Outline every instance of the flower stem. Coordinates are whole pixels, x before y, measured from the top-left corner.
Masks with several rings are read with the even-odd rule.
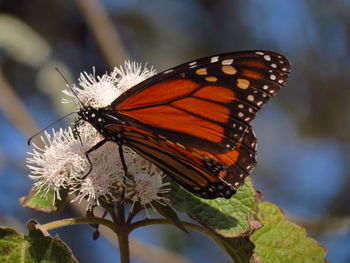
[[[130,213],[129,214],[126,222],[129,226],[130,225],[133,219],[142,209],[141,205],[138,203],[136,203],[134,207]]]
[[[130,263],[130,259],[129,242],[129,232],[127,228],[122,227],[118,233],[117,233],[119,245],[120,253],[120,262],[123,263]]]
[[[115,232],[117,232],[119,227],[112,222],[112,221],[100,218],[86,217],[82,218],[71,218],[54,221],[46,224],[42,225],[46,230],[50,230],[61,227],[73,225],[78,224],[100,224],[105,226],[111,229]]]
[[[130,230],[129,226],[126,222],[125,217],[125,210],[124,203],[120,202],[121,203],[118,203],[116,208],[117,212],[117,220],[119,227],[118,231],[116,232],[118,237],[119,246],[120,254],[120,262],[123,263],[130,263],[130,257],[129,240],[129,236]]]

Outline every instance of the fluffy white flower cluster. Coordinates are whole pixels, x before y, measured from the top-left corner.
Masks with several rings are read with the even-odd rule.
[[[128,175],[126,176],[119,156],[118,145],[112,142],[108,142],[88,155],[92,163],[92,170],[88,173],[91,166],[85,155],[86,151],[104,138],[88,123],[81,123],[75,133],[71,127],[67,129],[53,130],[51,135],[45,131],[45,136],[41,138],[45,146],[41,148],[35,145],[27,160],[30,171],[29,177],[34,181],[34,189],[43,197],[47,196],[49,191],[53,191],[56,199],[60,199],[60,191],[67,188],[73,197],[72,202],[86,199],[88,204],[87,209],[91,209],[95,205],[99,206],[103,203],[109,203],[119,200],[123,191],[124,198],[130,201],[133,207],[137,201],[144,206],[150,205],[153,200],[163,203],[167,200],[161,195],[169,191],[167,183],[163,183],[162,173],[158,168],[135,153],[127,147],[123,146],[125,161],[128,168]],[[123,92],[156,73],[153,68],[148,69],[137,63],[126,61],[124,67],[116,68],[112,73],[98,76],[84,72],[80,75],[79,86],[72,87],[79,99],[85,106],[100,107],[106,107]],[[71,90],[63,90],[64,94],[68,95],[70,99],[63,99],[63,103],[74,102],[79,108],[80,104]]]

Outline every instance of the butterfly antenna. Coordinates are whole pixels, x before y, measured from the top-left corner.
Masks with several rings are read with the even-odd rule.
[[[77,94],[67,80],[61,71],[56,67],[55,69],[60,75],[64,80],[66,83],[66,84],[70,89],[78,101],[83,108],[84,106],[84,105],[77,95]]]
[[[63,119],[70,115],[78,113],[76,112],[72,112],[68,114],[67,114],[50,124],[46,127],[41,130],[32,136],[28,139],[27,144],[30,145],[33,138],[34,138],[43,132],[47,129]]]

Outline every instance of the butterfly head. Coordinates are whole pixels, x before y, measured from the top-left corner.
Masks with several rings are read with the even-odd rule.
[[[122,122],[114,115],[112,110],[108,107],[102,108],[95,108],[90,106],[86,106],[82,108],[79,110],[78,115],[80,119],[88,122],[92,125],[93,125],[96,130],[106,137],[109,137],[110,133],[108,129],[109,126],[116,124],[120,124]]]

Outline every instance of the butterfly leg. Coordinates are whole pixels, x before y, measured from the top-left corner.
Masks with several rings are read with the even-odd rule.
[[[119,153],[122,165],[123,165],[124,173],[125,171],[125,176],[127,176],[127,166],[125,160],[123,150],[121,142],[119,145],[118,143],[119,149]]]
[[[82,146],[83,144],[80,134],[78,130],[78,125],[81,120],[80,119],[78,120],[74,123],[73,131],[76,133],[79,140]]]
[[[92,171],[93,165],[90,158],[89,159],[89,154],[92,152],[96,150],[106,143],[109,140],[106,138],[102,140],[96,144],[91,148],[87,151],[86,150],[85,155],[90,165],[90,167],[88,173],[83,176],[82,179],[85,179],[90,173]]]

